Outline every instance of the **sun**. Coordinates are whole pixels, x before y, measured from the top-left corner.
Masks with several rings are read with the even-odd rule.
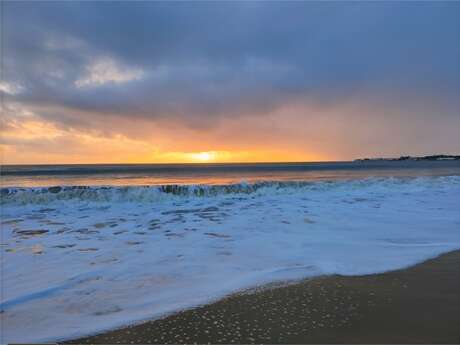
[[[211,160],[214,158],[214,154],[211,152],[201,152],[197,153],[193,153],[192,155],[192,158],[197,161],[206,162]]]

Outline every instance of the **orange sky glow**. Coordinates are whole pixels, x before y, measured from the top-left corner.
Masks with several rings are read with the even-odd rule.
[[[301,103],[294,103],[271,111],[266,114],[246,114],[195,128],[174,119],[153,120],[149,119],[133,121],[125,118],[107,115],[100,123],[94,123],[97,130],[79,126],[65,127],[42,119],[31,112],[25,113],[22,117],[3,126],[1,151],[3,164],[60,164],[121,163],[213,163],[236,162],[279,162],[348,160],[376,154],[384,146],[386,156],[398,155],[406,145],[409,152],[411,143],[436,132],[446,134],[446,128],[436,123],[426,126],[425,118],[407,115],[401,120],[392,125],[391,116],[397,117],[408,110],[386,106],[378,108],[373,105],[366,105],[362,101],[323,107]],[[436,142],[419,142],[420,154],[436,150]],[[370,112],[383,116],[367,117]],[[103,131],[104,121],[110,124]],[[393,135],[393,140],[388,142],[389,135]]]
[[[120,134],[115,134],[105,137],[78,131],[64,131],[42,122],[32,121],[23,123],[17,128],[4,132],[2,136],[12,141],[17,139],[24,143],[33,143],[40,141],[36,149],[30,149],[23,145],[1,145],[2,159],[3,164],[72,164],[121,163],[209,163],[242,162],[320,161],[327,158],[318,155],[301,152],[292,152],[268,148],[253,146],[246,149],[232,149],[229,143],[222,144],[223,149],[216,149],[206,150],[206,146],[200,140],[187,142],[191,149],[180,151],[174,146],[171,151],[166,148],[162,149],[150,141],[130,138]],[[161,138],[166,142],[171,138]],[[201,136],[206,136],[203,132]]]
[[[403,155],[460,154],[460,100],[460,52],[458,48],[460,3],[444,2],[411,3],[333,2],[212,2],[171,4],[156,2],[118,2],[116,6],[101,2],[10,2],[2,5],[2,67],[0,83],[0,152],[1,164],[174,163],[349,161],[365,157],[398,157]]]

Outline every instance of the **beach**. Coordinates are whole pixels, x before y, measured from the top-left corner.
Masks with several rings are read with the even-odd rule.
[[[460,343],[460,296],[460,97],[460,1],[126,1],[113,2],[98,1],[2,1],[0,7],[0,102],[2,109],[0,137],[0,344],[115,343]]]
[[[315,278],[281,287],[273,287],[230,296],[212,304],[181,312],[162,319],[123,328],[93,336],[75,340],[68,343],[136,343],[329,343],[460,343],[460,251],[454,251],[409,268],[380,274],[347,277],[335,275]]]
[[[162,344],[429,343],[460,343],[460,58],[460,1],[177,1],[120,1],[2,1],[0,5],[0,102],[2,109],[0,132],[0,344]]]
[[[146,321],[162,319],[168,315],[214,303],[241,291],[308,279],[333,279],[317,292],[336,287],[335,281],[349,278],[318,278],[344,276],[366,276],[403,269],[460,249],[460,215],[458,211],[460,188],[459,167],[450,167],[451,176],[445,176],[444,164],[430,170],[430,175],[422,176],[425,170],[413,161],[408,168],[396,162],[391,171],[401,166],[400,173],[411,176],[374,176],[387,173],[387,169],[367,171],[368,177],[325,179],[334,170],[314,172],[319,179],[285,180],[286,174],[297,173],[299,166],[253,166],[255,177],[259,170],[278,174],[270,180],[222,184],[171,184],[138,186],[98,185],[72,186],[64,182],[54,186],[6,187],[2,189],[2,243],[4,294],[0,307],[4,330],[2,334],[4,343],[54,342],[78,339]],[[359,305],[372,306],[372,297],[369,304],[353,290],[342,288],[324,294],[331,297],[329,311],[318,315],[319,306],[303,316],[294,312],[296,306],[308,306],[320,299],[308,296],[282,308],[278,305],[263,319],[266,324],[251,314],[246,315],[250,327],[262,324],[254,334],[218,334],[222,341],[233,341],[294,342],[295,328],[304,326],[311,332],[320,332],[330,323],[346,327],[356,315],[352,306],[340,304],[350,299],[364,300]],[[214,331],[199,324],[188,330],[203,341]],[[285,323],[275,319],[293,314]],[[231,323],[232,315],[224,315],[221,319]],[[177,336],[178,327],[170,329],[171,336]],[[63,180],[68,178],[66,167],[62,172]],[[98,177],[110,183],[110,175]],[[255,312],[260,308],[255,306],[244,311]],[[310,166],[304,165],[305,173],[311,173]],[[355,166],[360,175],[364,174],[361,167]],[[274,339],[274,334],[282,334],[282,339]],[[341,169],[342,163],[328,168]],[[96,178],[93,172],[84,179]],[[335,313],[335,307],[343,309],[341,313]],[[159,343],[167,340],[153,337]],[[424,288],[431,282],[419,284]],[[223,173],[215,172],[217,179]]]

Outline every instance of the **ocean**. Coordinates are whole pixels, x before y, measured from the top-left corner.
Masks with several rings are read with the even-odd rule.
[[[374,161],[364,162],[254,164],[101,165],[3,166],[1,173],[1,241],[3,277],[3,299],[0,306],[6,342],[40,342],[70,339],[165,315],[213,301],[235,292],[275,282],[286,282],[327,274],[362,275],[403,268],[460,247],[460,161]]]
[[[352,179],[382,176],[403,177],[460,175],[460,161],[374,161],[352,162],[300,163],[256,163],[224,164],[112,164],[82,165],[8,165],[1,168],[1,187],[71,186],[69,185],[88,186],[104,185],[109,186],[138,186],[180,184],[186,185],[199,184],[215,185],[220,184],[254,183],[264,181],[307,181]]]

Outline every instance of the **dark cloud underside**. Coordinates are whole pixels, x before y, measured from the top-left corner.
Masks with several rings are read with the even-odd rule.
[[[389,121],[399,121],[398,116],[427,117],[429,121],[458,121],[460,111],[460,2],[128,2],[4,2],[3,54],[5,67],[4,80],[10,89],[4,89],[6,105],[28,109],[44,119],[65,127],[97,127],[103,118],[134,118],[153,121],[170,119],[192,128],[213,128],[226,119],[251,115],[263,117],[290,104],[305,104],[316,109],[325,109],[352,102],[388,109],[398,108],[397,116],[389,116]],[[322,115],[317,112],[305,112],[303,120]],[[367,117],[382,116],[382,111],[365,113]],[[7,113],[9,119],[16,116],[14,110]]]

